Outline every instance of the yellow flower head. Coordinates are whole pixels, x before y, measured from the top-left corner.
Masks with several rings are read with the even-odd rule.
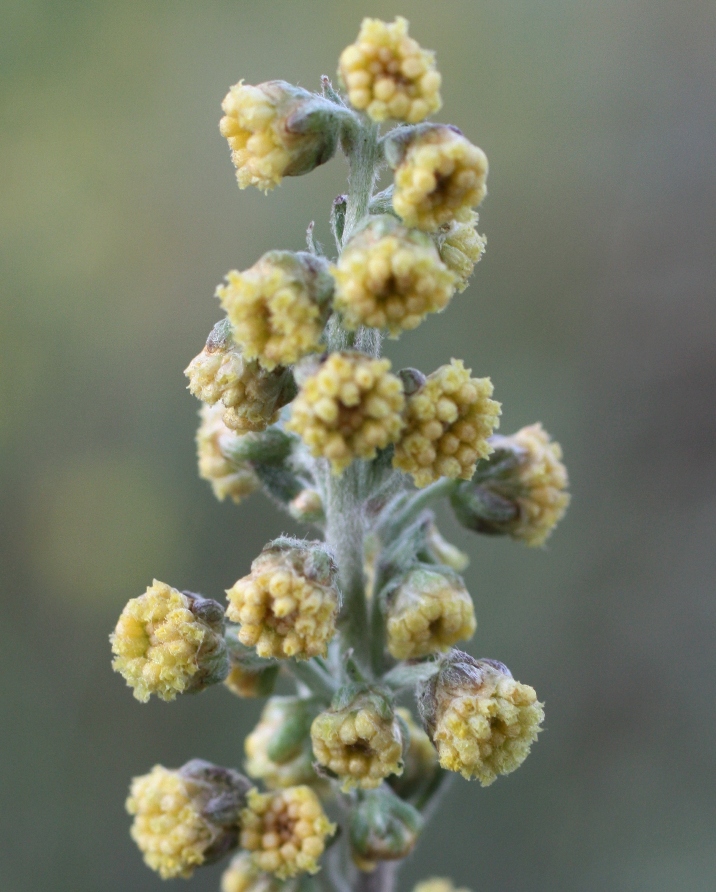
[[[461,579],[457,574],[435,570],[426,566],[409,571],[389,597],[386,621],[387,631],[387,646],[391,655],[398,660],[412,659],[447,650],[458,641],[470,639],[475,632],[476,624],[472,600]]]
[[[393,462],[394,467],[411,474],[416,486],[423,487],[442,477],[470,479],[474,473],[477,461],[493,452],[488,439],[499,422],[500,404],[492,399],[493,387],[489,378],[472,379],[462,361],[453,359],[450,365],[442,366],[430,375],[417,391],[408,397],[405,411],[406,427],[396,447]]]
[[[368,460],[397,439],[404,424],[401,415],[404,403],[403,389],[400,379],[389,372],[391,362],[386,359],[372,359],[360,353],[345,352],[331,354],[315,373],[307,378],[292,405],[292,416],[286,427],[300,436],[314,456],[328,458],[334,473],[340,473],[356,459]]]
[[[246,852],[242,852],[234,856],[228,867],[224,872],[221,879],[221,892],[280,892],[283,884],[272,875],[262,871],[255,865],[252,854]]]
[[[430,878],[430,879],[422,881],[415,886],[413,892],[471,892],[467,888],[461,887],[460,889],[456,889],[452,881],[444,878]]]
[[[265,706],[258,724],[245,740],[246,772],[252,778],[263,781],[269,789],[279,789],[301,784],[315,784],[318,779],[312,766],[313,760],[309,735],[311,723],[316,711],[311,711],[306,702],[294,697],[272,697]]]
[[[222,405],[204,405],[200,411],[201,422],[196,435],[199,476],[210,483],[216,498],[222,501],[228,496],[237,504],[260,487],[260,481],[248,463],[238,463],[228,460],[221,445],[228,446],[238,438],[236,434],[228,428],[224,422],[225,409]]]
[[[317,762],[341,779],[343,791],[356,787],[369,790],[378,787],[384,778],[393,774],[401,775],[403,768],[402,754],[403,746],[400,724],[391,708],[379,694],[360,694],[346,705],[318,714],[311,727],[311,736],[313,749]]]
[[[424,685],[420,697],[421,715],[438,753],[440,764],[445,769],[461,773],[466,779],[477,778],[484,787],[491,784],[497,777],[514,771],[526,758],[539,732],[544,717],[543,704],[538,702],[533,688],[515,681],[507,668],[501,663],[491,660],[477,660],[459,651],[453,651],[437,674]]]
[[[466,288],[475,266],[480,260],[485,250],[486,244],[486,238],[477,232],[478,214],[471,210],[466,220],[462,222],[455,220],[443,224],[437,234],[437,238],[440,256],[447,268],[457,276],[457,290],[462,293]]]
[[[261,658],[294,658],[304,659],[325,654],[327,644],[334,635],[339,604],[339,594],[335,583],[336,567],[319,542],[310,543],[279,539],[269,544],[253,562],[250,574],[236,582],[227,592],[228,601],[227,618],[242,625],[238,633],[239,642],[248,647],[254,647]]]
[[[213,862],[238,844],[239,816],[249,784],[241,775],[228,769],[223,769],[197,759],[178,770],[169,770],[157,764],[148,775],[134,778],[126,804],[127,811],[135,817],[130,833],[143,855],[146,864],[164,879],[190,877],[195,867]],[[220,811],[212,807],[220,796],[222,800]]]
[[[362,325],[386,329],[393,336],[399,335],[401,331],[415,329],[428,313],[444,310],[454,292],[456,277],[445,267],[430,237],[415,230],[408,230],[388,215],[375,218],[361,231],[352,237],[332,271],[336,282],[334,305],[342,314],[344,325],[352,331]]]
[[[112,668],[121,674],[133,689],[135,698],[146,703],[152,693],[166,701],[171,701],[179,694],[200,691],[210,684],[223,680],[228,670],[226,648],[223,636],[224,623],[220,606],[216,602],[179,591],[156,579],[143,596],[129,600],[123,610],[110,639],[115,657]]]
[[[295,786],[278,792],[263,794],[254,789],[249,792],[247,805],[241,813],[242,827],[240,838],[241,847],[252,853],[253,863],[261,870],[272,874],[282,880],[294,877],[301,873],[315,874],[320,868],[318,862],[324,850],[326,837],[335,834],[336,826],[329,821],[315,792],[307,786]]]
[[[559,443],[551,441],[541,424],[537,423],[523,428],[511,437],[500,438],[501,445],[512,445],[516,448],[520,457],[517,473],[519,488],[517,499],[519,506],[519,515],[510,532],[513,537],[521,540],[532,546],[539,546],[543,544],[566,511],[571,496],[565,491],[568,484],[567,470],[561,460],[562,452]]]
[[[485,182],[488,170],[487,158],[482,150],[470,143],[458,129],[445,125],[421,125],[414,134],[396,134],[393,143],[386,146],[386,155],[395,167],[393,205],[395,211],[407,226],[427,231],[437,230],[441,225],[453,221],[470,222],[472,209],[480,203],[486,194]]]
[[[280,367],[269,372],[262,368],[258,362],[247,360],[233,342],[230,322],[225,319],[218,323],[212,331],[202,352],[195,357],[184,372],[190,381],[188,388],[192,394],[209,405],[220,403],[224,406],[223,421],[231,429],[241,433],[262,431],[278,419],[280,408],[291,400],[295,394],[295,386],[290,370]]]
[[[282,81],[269,81],[256,86],[244,85],[242,81],[231,87],[222,104],[224,115],[220,122],[220,132],[227,139],[232,152],[232,161],[237,170],[237,180],[241,190],[252,184],[266,192],[279,184],[284,176],[294,176],[307,173],[329,160],[334,154],[337,142],[337,127],[331,115],[330,107],[324,101],[302,89]]]
[[[307,254],[295,254],[283,251],[273,251],[266,254],[251,268],[241,273],[235,270],[227,274],[226,285],[217,287],[217,294],[233,328],[233,338],[246,360],[256,360],[262,368],[270,371],[279,366],[291,365],[303,356],[321,349],[320,343],[333,284],[324,261]]]
[[[439,93],[441,77],[435,66],[434,53],[421,48],[417,42],[408,36],[408,21],[398,16],[392,25],[377,19],[365,18],[362,23],[357,42],[347,47],[340,56],[339,74],[348,91],[349,100],[356,109],[366,112],[374,121],[381,122],[390,118],[416,124],[438,110],[442,104]]]

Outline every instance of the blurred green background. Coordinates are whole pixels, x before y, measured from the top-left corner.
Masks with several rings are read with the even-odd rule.
[[[470,288],[445,314],[388,346],[394,361],[431,370],[455,355],[493,382],[504,407],[503,433],[539,419],[563,445],[572,480],[573,507],[544,552],[470,536],[445,516],[443,531],[474,557],[467,575],[480,622],[472,653],[502,659],[547,702],[548,726],[523,769],[486,790],[458,781],[402,877],[401,892],[423,875],[447,875],[478,892],[705,892],[716,888],[715,704],[716,354],[715,272],[716,3],[694,0],[487,2],[464,0],[382,2],[5,0],[0,1],[0,231],[1,235],[0,450],[1,597],[0,632],[0,888],[2,892],[160,890],[131,843],[123,804],[129,779],[159,762],[173,767],[194,756],[235,765],[260,706],[216,689],[175,703],[139,705],[110,666],[108,635],[125,600],[142,592],[153,576],[220,599],[268,538],[295,527],[257,495],[240,507],[218,503],[196,475],[193,442],[197,408],[181,373],[220,314],[212,291],[230,267],[246,268],[269,248],[300,249],[309,220],[327,243],[327,213],[346,176],[340,157],[308,177],[289,180],[269,196],[237,190],[226,144],[218,135],[219,104],[230,83],[283,78],[313,89],[356,33],[363,15],[408,16],[414,36],[436,52],[444,79],[442,120],[457,123],[490,157],[489,195],[480,212],[489,247]],[[216,890],[221,867],[198,872],[190,889]]]

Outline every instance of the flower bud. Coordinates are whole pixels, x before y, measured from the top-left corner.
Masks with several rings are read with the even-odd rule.
[[[374,790],[365,792],[355,807],[351,810],[349,831],[353,858],[362,870],[369,871],[374,869],[377,861],[396,860],[406,857],[413,849],[424,824],[421,814],[413,806],[399,798],[388,787],[382,786]]]
[[[470,640],[476,628],[473,604],[461,578],[448,570],[433,569],[428,566],[421,566],[407,572],[389,595],[386,615],[387,645],[390,654],[397,660],[412,659],[447,650],[459,640]]]
[[[406,426],[395,448],[393,466],[412,475],[416,486],[423,487],[442,477],[469,479],[473,476],[478,459],[486,457],[493,450],[487,439],[499,424],[500,404],[492,399],[493,387],[489,378],[470,378],[471,370],[465,368],[462,361],[453,359],[449,365],[442,366],[430,375],[423,386],[407,399],[404,415]]]
[[[436,751],[430,739],[423,729],[416,722],[408,709],[400,707],[395,710],[401,724],[403,736],[407,743],[404,747],[404,773],[398,777],[392,776],[388,779],[388,783],[398,796],[406,800],[430,785],[438,768],[438,759]]]
[[[278,666],[270,666],[265,669],[251,669],[241,665],[232,665],[224,683],[231,692],[240,698],[249,699],[264,697],[272,694],[278,675]]]
[[[282,658],[293,657],[304,659],[325,654],[328,641],[334,636],[340,599],[336,584],[337,568],[320,542],[277,539],[268,545],[253,562],[250,574],[237,582],[227,593],[228,601],[227,618],[241,624],[238,636],[240,642],[247,647],[255,647],[258,655],[264,658]]]
[[[486,194],[487,159],[483,151],[469,142],[457,127],[439,124],[424,124],[413,128],[397,129],[387,137],[385,148],[386,159],[395,170],[394,181],[393,208],[406,225],[426,231],[435,231],[442,225],[453,221],[470,222],[472,209],[480,203]]]
[[[133,779],[126,809],[135,818],[130,834],[143,853],[146,864],[164,879],[191,876],[195,867],[214,862],[237,846],[240,816],[250,784],[242,775],[230,769],[221,768],[196,758],[176,771],[156,765],[149,774]]]
[[[344,792],[353,787],[368,789],[377,788],[383,779],[392,774],[401,774],[403,770],[402,750],[403,746],[400,725],[390,705],[383,696],[375,692],[362,692],[342,703],[340,690],[331,709],[318,715],[311,726],[311,735],[313,750],[317,762],[340,779]]]
[[[391,25],[378,19],[364,18],[357,40],[340,54],[339,75],[347,89],[350,102],[356,109],[366,112],[373,121],[382,122],[390,118],[416,124],[438,110],[442,104],[439,93],[441,78],[435,67],[434,53],[421,48],[417,42],[408,36],[408,21],[398,16]]]
[[[325,520],[325,514],[321,497],[319,493],[313,489],[304,489],[289,503],[288,508],[290,515],[296,520],[303,523],[322,524]]]
[[[217,602],[186,592],[181,592],[155,579],[144,595],[130,600],[126,605],[110,638],[115,659],[112,664],[114,671],[119,672],[133,689],[135,698],[146,703],[152,693],[166,701],[174,700],[177,694],[195,693],[223,680],[228,672],[228,660],[224,635],[223,610]]]
[[[333,280],[327,270],[327,261],[305,252],[271,251],[264,255],[253,267],[241,273],[235,270],[228,272],[225,285],[219,286],[216,293],[233,327],[233,338],[246,360],[256,360],[263,369],[271,371],[278,367],[291,365],[303,356],[321,349],[321,337],[329,309],[329,302],[333,289]]]
[[[357,458],[367,460],[375,458],[378,450],[386,447],[397,439],[404,423],[401,417],[404,401],[400,379],[389,372],[391,364],[388,359],[373,359],[360,353],[345,352],[331,354],[315,373],[305,379],[293,404],[291,418],[286,427],[301,437],[313,456],[329,459],[334,473],[339,474]]]
[[[313,757],[310,740],[310,727],[318,709],[312,701],[293,697],[272,697],[265,706],[258,724],[245,740],[246,771],[249,776],[257,780],[262,780],[269,789],[279,789],[301,784],[315,784],[318,779],[313,767]]]
[[[485,237],[477,233],[478,214],[472,210],[465,221],[461,222],[454,220],[443,224],[435,235],[440,256],[447,268],[457,276],[457,290],[462,293],[466,288],[475,266],[481,259],[486,247],[486,241]]]
[[[280,892],[286,886],[273,876],[262,871],[256,866],[251,853],[241,852],[233,857],[228,867],[224,872],[221,879],[221,892]]]
[[[471,891],[463,887],[457,890],[451,880],[443,878],[430,878],[430,879],[422,881],[415,886],[413,892],[469,892]]]
[[[314,874],[320,869],[318,861],[324,850],[326,837],[335,834],[336,825],[330,823],[315,792],[307,786],[296,786],[273,793],[261,794],[255,789],[249,792],[246,806],[241,813],[242,829],[240,836],[241,847],[252,853],[253,862],[258,868],[283,880],[305,873]]]
[[[542,546],[567,509],[570,497],[566,490],[568,483],[567,471],[561,460],[562,450],[558,443],[552,441],[539,423],[521,429],[511,437],[493,437],[490,442],[495,451],[484,467],[479,470],[471,481],[460,485],[450,500],[458,520],[467,528],[490,534],[507,534],[532,546]]]
[[[533,688],[515,681],[506,666],[496,661],[485,659],[476,660],[462,652],[455,650],[445,658],[438,672],[420,687],[418,695],[422,721],[437,750],[440,764],[445,769],[461,773],[466,779],[477,778],[484,787],[491,784],[497,776],[511,773],[523,762],[538,734],[544,717],[543,704],[538,702]]]
[[[224,422],[225,411],[223,405],[210,406],[205,404],[200,411],[200,423],[196,437],[199,476],[210,483],[215,496],[221,502],[228,496],[237,504],[260,487],[260,482],[254,471],[247,462],[233,462],[227,455],[229,449],[239,438]]]
[[[392,216],[371,217],[370,222],[349,241],[332,271],[336,283],[334,305],[342,314],[345,327],[353,331],[363,325],[388,330],[391,336],[397,337],[401,331],[415,329],[428,313],[441,311],[446,307],[455,290],[456,277],[447,269],[431,239],[423,233],[405,228]]]
[[[220,122],[220,131],[229,143],[240,189],[253,185],[267,192],[279,184],[284,176],[295,176],[307,173],[331,159],[337,146],[339,123],[335,107],[324,99],[283,81],[275,80],[252,86],[240,82],[232,87],[222,103],[224,115]]]
[[[195,357],[184,372],[190,380],[188,387],[192,394],[208,404],[213,405],[220,402],[225,408],[222,419],[228,427],[237,432],[262,431],[278,419],[280,408],[292,400],[296,391],[291,371],[283,367],[277,367],[269,372],[262,368],[257,361],[248,361],[234,343],[229,320],[225,318],[215,325],[202,352]]]

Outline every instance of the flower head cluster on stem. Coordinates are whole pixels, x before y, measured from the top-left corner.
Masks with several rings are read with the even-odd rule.
[[[330,221],[337,249],[331,257],[315,244],[309,225],[306,250],[270,249],[245,270],[231,269],[216,292],[224,314],[186,370],[190,392],[201,401],[197,446],[199,471],[218,498],[238,502],[261,490],[313,534],[302,539],[280,536],[237,573],[223,603],[158,581],[125,604],[111,638],[113,666],[143,703],[153,695],[166,701],[222,683],[240,709],[244,698],[268,697],[256,726],[245,740],[245,774],[195,759],[176,770],[158,766],[132,782],[127,808],[134,820],[131,833],[149,866],[163,878],[189,877],[195,868],[232,855],[221,881],[222,892],[314,892],[312,876],[322,870],[321,890],[392,892],[397,865],[414,849],[446,780],[455,773],[487,785],[521,765],[538,735],[545,712],[533,688],[516,681],[502,662],[474,658],[454,647],[473,638],[477,625],[473,600],[462,576],[468,557],[441,536],[432,508],[444,500],[464,527],[480,534],[505,535],[531,546],[544,544],[569,504],[561,447],[536,423],[510,436],[495,435],[501,411],[490,378],[453,358],[435,370],[397,369],[381,353],[383,336],[402,337],[463,292],[486,247],[476,211],[486,194],[487,158],[457,127],[426,120],[442,107],[435,55],[409,36],[405,18],[390,23],[365,18],[356,40],[339,55],[340,93],[324,75],[317,93],[278,80],[232,86],[222,104],[221,134],[227,139],[240,188],[270,189],[329,161],[340,146],[349,164],[348,189],[331,204]],[[451,880],[431,878],[413,892],[455,892]],[[386,167],[394,172],[391,186],[376,192],[379,175]],[[274,695],[277,683],[296,685],[292,694]],[[415,707],[397,698],[412,691]]]

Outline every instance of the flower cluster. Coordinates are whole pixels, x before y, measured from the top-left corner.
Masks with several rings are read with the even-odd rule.
[[[228,140],[239,186],[270,190],[286,177],[305,175],[331,158],[339,145],[350,165],[348,191],[333,201],[330,219],[336,254],[324,251],[308,225],[305,251],[269,250],[247,269],[230,271],[216,293],[225,314],[185,371],[190,392],[202,402],[197,440],[199,472],[219,498],[238,502],[260,489],[295,522],[313,527],[313,539],[281,536],[269,543],[227,592],[228,605],[157,582],[126,604],[111,635],[113,664],[142,703],[154,695],[166,701],[213,686],[243,698],[268,698],[244,745],[246,774],[195,759],[176,770],[159,766],[133,780],[126,806],[133,819],[131,834],[149,866],[163,878],[189,877],[195,868],[231,856],[221,880],[221,892],[296,892],[320,887],[393,891],[391,862],[400,862],[413,850],[448,774],[457,773],[486,785],[519,767],[536,739],[545,713],[536,693],[496,660],[476,659],[454,648],[477,630],[473,601],[461,576],[469,557],[442,537],[436,525],[435,506],[447,501],[461,524],[475,533],[508,535],[529,545],[542,545],[569,505],[561,448],[536,423],[508,437],[495,435],[501,410],[488,377],[476,377],[456,358],[427,375],[416,368],[395,369],[380,353],[383,336],[400,337],[447,307],[456,292],[463,292],[486,247],[475,210],[486,194],[487,158],[456,126],[425,122],[441,105],[435,56],[410,37],[404,18],[390,23],[365,18],[357,38],[339,57],[342,96],[325,76],[317,93],[276,80],[256,85],[235,84],[224,99],[220,131]],[[447,878],[418,883],[413,892],[459,892]],[[394,182],[378,193],[373,188],[386,165]],[[379,125],[390,119],[401,124],[381,135]],[[327,881],[312,881],[324,861]],[[405,706],[412,693],[420,720]]]
[[[289,541],[276,540],[265,548],[252,564],[251,573],[238,581],[226,592],[229,600],[228,618],[241,624],[238,641],[249,647],[255,647],[258,656],[279,658],[294,657],[303,659],[325,654],[327,644],[335,633],[335,624],[339,603],[339,595],[334,582],[336,570],[329,555],[320,549]]]
[[[312,874],[319,870],[318,860],[324,851],[326,838],[335,834],[336,826],[329,821],[315,792],[307,786],[295,786],[279,792],[263,794],[254,789],[249,792],[246,808],[241,813],[241,846],[252,854],[253,862],[259,869],[273,874],[279,879],[286,879],[304,872]]]
[[[499,423],[500,404],[492,399],[493,387],[489,378],[473,379],[461,360],[452,360],[450,365],[443,366],[431,374],[420,388],[407,399],[405,429],[395,449],[394,466],[411,474],[417,487],[423,487],[441,477],[469,479],[474,475],[477,461],[489,455],[492,449],[488,439]]]
[[[441,76],[436,70],[434,54],[421,48],[417,42],[408,36],[408,21],[398,16],[391,25],[373,18],[364,20],[356,43],[346,48],[340,56],[339,74],[347,89],[350,102],[355,108],[364,111],[375,121],[381,122],[390,118],[411,123],[418,123],[441,108],[440,94]]]

